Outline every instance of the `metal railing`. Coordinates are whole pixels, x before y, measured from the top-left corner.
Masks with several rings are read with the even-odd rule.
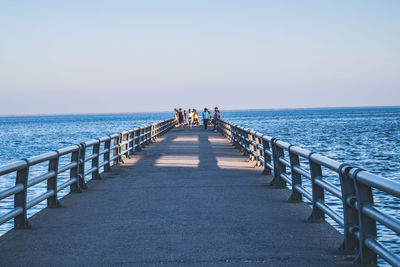
[[[48,208],[59,207],[58,192],[69,186],[72,193],[80,192],[84,189],[88,189],[84,178],[90,175],[92,179],[100,179],[100,172],[102,167],[105,172],[111,171],[111,164],[115,165],[121,162],[152,141],[175,126],[174,119],[169,119],[160,122],[92,140],[57,150],[48,152],[41,155],[19,160],[9,164],[0,167],[0,176],[16,173],[15,185],[7,189],[0,192],[0,201],[9,197],[14,196],[14,208],[0,216],[0,225],[14,218],[14,228],[19,229],[30,228],[27,216],[27,210],[35,206],[46,199]],[[27,202],[28,190],[32,187],[47,180],[47,188],[46,192]],[[42,163],[47,164],[48,168],[47,172],[33,178],[29,178],[29,169]],[[69,179],[58,185],[58,175],[68,171],[70,172]],[[60,157],[71,155],[68,163],[60,167]],[[89,164],[90,168],[85,167]]]
[[[260,165],[264,167],[264,174],[273,175],[273,180],[269,185],[280,188],[286,188],[287,184],[291,185],[291,191],[290,202],[301,202],[304,197],[312,203],[312,210],[309,221],[323,221],[326,215],[344,228],[344,240],[340,250],[358,253],[356,263],[369,264],[376,264],[378,255],[394,266],[400,266],[400,257],[377,240],[377,222],[394,232],[400,235],[400,221],[394,217],[386,214],[374,206],[373,195],[373,190],[378,190],[397,198],[400,198],[400,183],[384,178],[348,164],[341,163],[321,155],[247,128],[241,127],[219,119],[217,126],[219,131]],[[324,201],[326,192],[340,200],[343,207],[343,214],[339,214]],[[327,168],[336,174],[340,182],[340,188],[334,185],[324,177],[323,169]],[[311,182],[311,192],[304,187],[302,183],[305,178]]]

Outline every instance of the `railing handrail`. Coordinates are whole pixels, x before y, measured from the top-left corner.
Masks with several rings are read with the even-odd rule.
[[[124,158],[128,158],[143,147],[174,127],[175,123],[174,119],[172,118],[117,133],[107,136],[91,140],[52,151],[46,152],[39,155],[19,160],[0,166],[0,176],[16,173],[16,179],[15,186],[0,191],[0,201],[10,196],[14,196],[14,207],[9,211],[0,215],[0,225],[14,218],[14,228],[20,229],[31,228],[27,218],[27,210],[33,207],[42,201],[47,200],[47,207],[59,207],[57,193],[69,186],[72,193],[80,192],[87,187],[85,180],[86,175],[92,175],[92,179],[100,179],[100,170],[102,167],[105,172],[110,171],[111,164],[116,165],[123,162]],[[31,200],[27,202],[27,193],[29,188],[47,180],[47,191]],[[29,178],[29,168],[45,162],[48,162],[48,171],[37,176]],[[57,182],[58,175],[70,170],[70,178],[61,184]],[[61,165],[60,158],[70,154],[72,158],[68,163]],[[87,170],[84,165],[91,160],[91,167]],[[90,151],[86,149],[92,148]]]
[[[231,141],[246,153],[251,159],[264,166],[263,174],[273,175],[273,179],[270,185],[281,188],[286,188],[287,183],[292,186],[292,193],[288,201],[295,202],[301,202],[303,196],[312,202],[312,211],[309,221],[323,221],[326,214],[344,228],[344,240],[340,249],[359,252],[356,262],[364,264],[376,264],[378,255],[394,266],[400,266],[400,257],[391,251],[377,240],[376,221],[400,235],[400,221],[394,217],[380,211],[374,206],[372,189],[379,190],[395,197],[400,197],[400,183],[382,177],[346,163],[342,163],[319,154],[247,128],[242,127],[220,119],[217,123],[217,129]],[[332,209],[324,200],[325,190],[341,200],[343,207],[343,216]],[[340,188],[323,178],[322,167],[328,168],[339,176]],[[312,191],[310,193],[302,184],[302,178],[311,180]],[[300,158],[307,159],[309,166],[309,171],[301,167]],[[286,174],[286,168],[290,168],[291,174]],[[285,155],[289,156],[288,160]]]

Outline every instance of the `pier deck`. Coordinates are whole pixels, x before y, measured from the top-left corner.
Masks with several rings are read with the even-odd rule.
[[[274,189],[266,185],[272,178],[261,174],[262,169],[250,162],[220,134],[198,128],[190,129],[175,129],[158,139],[121,165],[113,167],[112,172],[101,174],[102,179],[89,182],[87,191],[79,194],[70,194],[61,200],[61,208],[45,209],[31,218],[32,230],[12,230],[0,238],[0,266],[17,266],[108,265],[208,265],[313,266],[340,266],[351,265],[345,256],[335,253],[344,237],[327,223],[306,223],[311,209],[303,203],[287,203],[290,192],[286,189]]]

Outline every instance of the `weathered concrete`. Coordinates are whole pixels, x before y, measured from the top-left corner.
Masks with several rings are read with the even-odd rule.
[[[29,230],[13,230],[0,238],[0,266],[121,265],[215,265],[306,266],[341,266],[351,264],[344,256],[334,253],[342,239],[341,235],[327,223],[305,223],[311,209],[302,203],[288,203],[289,191],[271,188],[265,185],[272,178],[261,175],[261,169],[249,162],[219,134],[199,129],[175,129],[146,148],[120,166],[114,167],[112,173],[102,174],[103,179],[89,182],[89,191],[79,194],[71,194],[61,200],[62,208],[46,209],[31,218],[33,228]]]

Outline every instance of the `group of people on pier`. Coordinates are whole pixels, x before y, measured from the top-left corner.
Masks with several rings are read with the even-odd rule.
[[[188,109],[187,113],[186,110],[182,110],[182,108],[176,108],[174,109],[175,113],[175,120],[177,124],[178,127],[182,128],[186,125],[187,125],[191,128],[194,126],[198,126],[200,125],[199,120],[199,115],[196,109]],[[214,107],[214,114],[215,115],[211,116],[211,113],[206,107],[202,113],[202,116],[204,129],[207,129],[209,124],[215,125],[214,126],[214,130],[216,130],[217,123],[221,116],[218,107]]]

